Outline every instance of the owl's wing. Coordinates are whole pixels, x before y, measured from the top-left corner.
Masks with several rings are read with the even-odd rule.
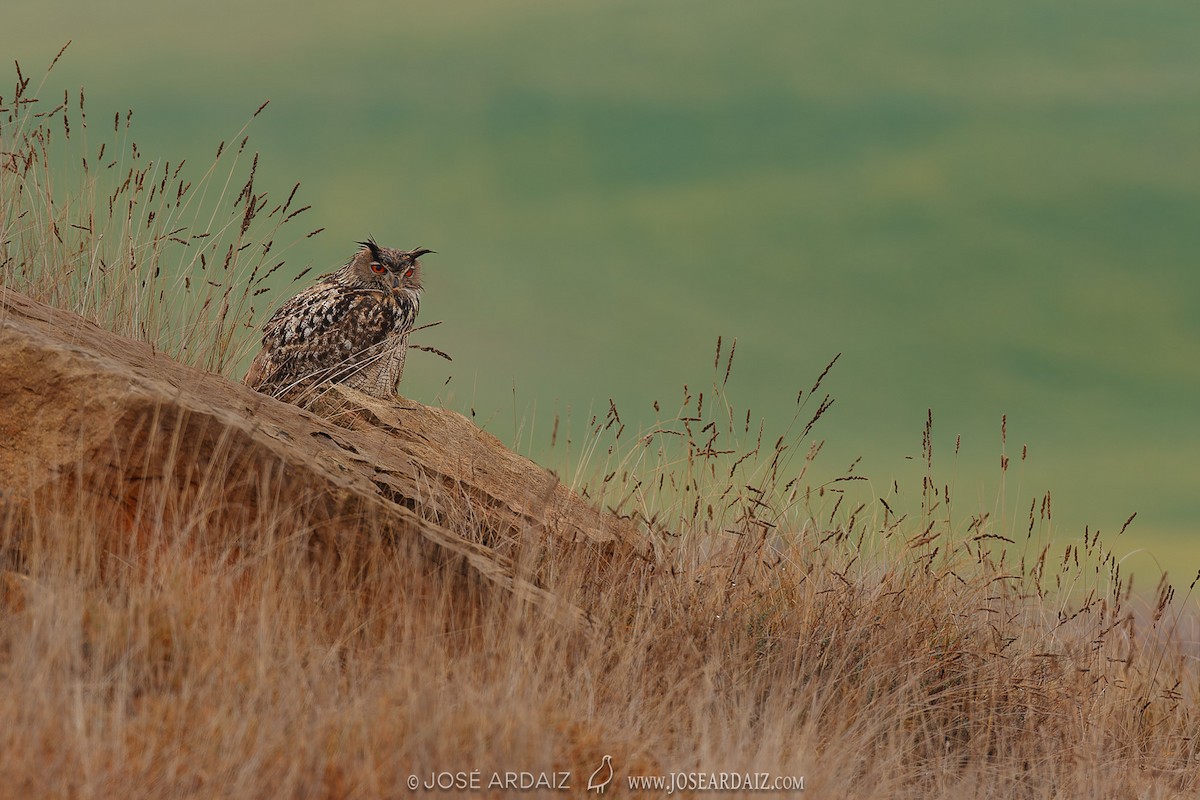
[[[378,290],[349,288],[334,282],[322,282],[299,294],[283,305],[264,326],[263,351],[269,354],[270,364],[264,379],[274,383],[291,381],[319,373],[324,377],[334,377],[339,372],[355,369],[376,352],[374,348],[387,340],[406,314],[394,298]]]

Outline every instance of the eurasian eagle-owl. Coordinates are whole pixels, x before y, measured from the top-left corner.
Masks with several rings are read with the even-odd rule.
[[[392,397],[404,370],[408,336],[418,315],[422,290],[420,256],[434,251],[422,248],[407,251],[381,247],[369,238],[343,268],[321,277],[317,283],[286,302],[264,325],[261,351],[255,358],[243,382],[259,391],[281,397],[294,389],[325,380],[335,381],[377,397]]]

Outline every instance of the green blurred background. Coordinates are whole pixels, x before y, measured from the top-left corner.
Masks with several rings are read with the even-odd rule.
[[[714,339],[739,340],[730,396],[742,415],[747,404],[781,431],[793,414],[795,397],[838,351],[845,353],[826,383],[838,401],[819,427],[824,474],[836,475],[856,456],[879,494],[898,476],[912,476],[927,408],[935,414],[935,462],[944,481],[953,477],[960,514],[997,506],[1000,417],[1007,413],[1010,456],[1028,442],[1030,459],[1007,475],[1006,504],[1023,515],[1033,494],[1053,490],[1056,536],[1065,543],[1098,526],[1139,574],[1166,568],[1185,588],[1200,565],[1200,269],[1200,5],[1193,0],[960,2],[655,0],[466,2],[56,2],[49,0],[5,7],[0,52],[35,74],[68,38],[74,40],[50,84],[86,88],[91,112],[135,108],[134,134],[144,153],[204,165],[264,99],[272,104],[251,126],[252,146],[263,153],[258,182],[280,198],[299,180],[307,227],[327,230],[290,250],[288,270],[335,267],[368,232],[389,245],[431,247],[423,321],[446,320],[421,339],[454,355],[453,365],[423,354],[410,360],[405,393],[467,412],[497,436],[552,464],[548,434],[555,414],[571,414],[575,430],[613,398],[633,428],[654,420],[653,399],[676,409],[681,385],[711,382]],[[1134,510],[1139,517],[1119,542],[1110,538]],[[277,300],[293,288],[281,274]]]

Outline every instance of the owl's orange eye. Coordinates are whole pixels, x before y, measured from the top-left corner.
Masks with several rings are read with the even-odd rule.
[[[414,274],[414,269],[410,267],[411,268],[407,269],[405,273],[405,277],[410,277]]]
[[[377,274],[382,274],[386,271],[386,267],[381,264],[377,262],[372,262],[371,267],[372,271]]]

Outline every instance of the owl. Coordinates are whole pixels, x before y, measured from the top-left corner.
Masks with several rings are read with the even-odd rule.
[[[296,388],[325,380],[337,382],[383,399],[393,395],[404,371],[408,337],[419,312],[422,287],[420,257],[434,251],[422,248],[407,251],[381,247],[370,238],[340,270],[321,277],[317,283],[286,302],[264,325],[261,348],[243,382],[260,392],[281,396]]]

